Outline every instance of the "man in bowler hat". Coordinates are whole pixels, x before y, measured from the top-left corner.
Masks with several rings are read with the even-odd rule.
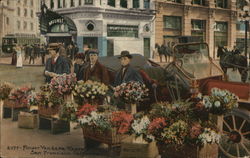
[[[143,80],[141,76],[130,64],[131,58],[132,60],[132,55],[130,55],[129,51],[125,51],[127,50],[123,51],[122,50],[120,57],[117,57],[120,59],[121,65],[122,67],[116,73],[115,79],[114,86],[117,86],[123,83],[126,83],[132,81],[136,81],[142,83],[143,83]]]
[[[108,85],[109,83],[109,77],[107,69],[104,65],[100,64],[98,60],[98,54],[99,56],[98,50],[95,50],[93,49],[88,51],[89,59],[90,61],[88,63],[84,72],[83,80],[85,81],[90,80],[98,81]]]
[[[53,48],[48,48],[49,52],[51,56],[47,61],[45,67],[45,73],[46,82],[49,83],[50,83],[51,79],[56,76],[60,74],[64,74],[64,73],[68,74],[70,73],[70,69],[68,63],[67,65],[67,61],[64,58],[59,55],[59,48],[57,47],[51,47]]]

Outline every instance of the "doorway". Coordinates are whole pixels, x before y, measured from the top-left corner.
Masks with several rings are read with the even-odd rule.
[[[114,56],[114,43],[113,39],[108,39],[107,42],[107,56]]]
[[[98,38],[96,37],[84,37],[83,40],[83,45],[89,45],[91,49],[98,49]]]
[[[144,57],[149,58],[150,58],[150,38],[144,38]]]

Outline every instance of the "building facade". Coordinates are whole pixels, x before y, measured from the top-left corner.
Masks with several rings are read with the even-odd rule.
[[[8,43],[9,42],[2,39],[5,37],[11,35],[11,37],[15,37],[19,39],[17,40],[22,40],[21,44],[26,44],[25,39],[30,38],[28,39],[34,38],[39,36],[39,30],[38,19],[36,15],[36,14],[40,9],[40,5],[39,0],[14,0],[16,1],[10,0],[1,0],[0,7],[0,23],[1,27],[0,34],[0,45],[2,49],[2,46],[3,42],[7,42]]]
[[[209,46],[210,52],[210,56],[213,58],[217,58],[216,50],[219,45],[226,46],[231,49],[237,44],[236,40],[239,35],[239,29],[237,32],[237,23],[238,19],[237,12],[237,0],[169,0],[165,1],[161,0],[156,0],[156,11],[157,9],[155,25],[156,30],[155,34],[156,40],[155,38],[156,43],[161,44],[163,43],[166,44],[169,42],[178,42],[178,36],[198,36],[200,39],[200,41],[207,42]]]
[[[100,0],[45,0],[46,6],[56,12],[71,19],[76,26],[77,32],[75,36],[68,33],[67,26],[61,27],[60,20],[52,22],[50,32],[45,35],[48,38],[53,39],[54,36],[57,39],[63,38],[72,38],[73,41],[76,42],[81,52],[84,44],[88,45],[92,48],[98,49],[101,56],[109,56],[118,55],[123,50],[127,50],[131,53],[138,53],[150,57],[154,46],[154,13],[152,10],[154,6],[150,0]],[[50,42],[55,42],[54,40],[50,40]]]

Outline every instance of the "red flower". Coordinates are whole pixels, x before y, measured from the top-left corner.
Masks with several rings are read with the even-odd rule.
[[[78,110],[76,114],[79,118],[80,117],[84,115],[89,115],[92,111],[96,111],[97,109],[97,107],[89,104],[84,104],[86,105],[83,105],[79,111]]]
[[[197,138],[202,132],[202,128],[200,124],[198,123],[194,123],[191,128],[190,131],[190,137],[193,138]]]
[[[115,111],[117,112],[113,112],[112,115],[111,122],[113,125],[114,126],[118,128],[118,131],[116,131],[120,134],[123,134],[129,131],[130,125],[133,119],[133,115],[127,113],[123,111]]]
[[[165,118],[161,117],[163,118],[156,118],[151,121],[148,128],[149,133],[153,133],[155,130],[164,128],[167,124]]]

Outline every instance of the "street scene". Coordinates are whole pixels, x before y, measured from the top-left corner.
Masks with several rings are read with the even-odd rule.
[[[250,158],[250,19],[250,0],[100,0],[0,0],[0,158]]]

